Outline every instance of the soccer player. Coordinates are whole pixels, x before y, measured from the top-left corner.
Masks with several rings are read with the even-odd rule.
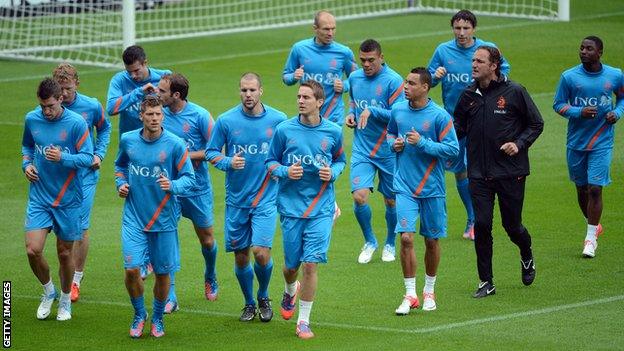
[[[453,115],[459,96],[472,83],[471,70],[471,64],[473,55],[477,48],[483,45],[495,46],[495,44],[474,37],[477,24],[476,16],[468,10],[461,10],[452,17],[450,22],[455,38],[449,41],[442,43],[436,48],[427,68],[432,76],[432,88],[441,82],[444,107],[449,114]],[[463,237],[474,241],[474,211],[470,195],[466,167],[466,152],[465,139],[461,137],[459,141],[460,152],[457,158],[446,160],[446,169],[455,173],[456,186],[467,213],[467,221]],[[500,68],[502,73],[507,75],[510,69],[509,63],[503,58],[502,64]]]
[[[581,64],[563,72],[556,93],[553,106],[554,110],[568,120],[567,147],[567,159],[570,178],[576,185],[578,203],[587,223],[586,235],[582,255],[589,258],[594,257],[597,246],[597,238],[603,231],[600,221],[603,207],[602,196],[602,188],[610,183],[610,166],[614,141],[614,124],[624,115],[624,78],[621,70],[602,63],[603,43],[601,39],[595,36],[587,36],[581,43],[579,53]],[[616,98],[616,104],[613,103],[613,94]]]
[[[204,280],[204,296],[210,301],[216,300],[218,293],[218,286],[215,268],[217,249],[213,233],[213,196],[210,178],[205,160],[205,151],[213,129],[214,122],[209,112],[202,107],[187,100],[189,88],[189,82],[183,75],[175,73],[163,75],[157,87],[159,96],[164,106],[163,111],[164,115],[163,128],[183,139],[186,143],[195,173],[196,184],[190,195],[180,195],[176,197],[181,207],[181,214],[192,221],[197,236],[200,244],[205,263]],[[165,313],[171,313],[179,309],[175,288],[175,272],[172,272],[168,299],[165,309]]]
[[[266,161],[266,165],[272,176],[279,178],[279,187],[277,201],[283,239],[285,262],[283,272],[285,280],[285,288],[280,311],[283,318],[287,320],[294,314],[297,298],[300,292],[299,311],[296,333],[299,338],[306,339],[315,337],[310,328],[309,318],[317,285],[317,264],[326,263],[335,209],[334,182],[344,169],[346,161],[342,145],[342,131],[339,126],[321,116],[320,111],[324,101],[323,87],[315,81],[311,80],[301,84],[297,96],[299,115],[278,125],[273,136]],[[301,285],[297,279],[298,271],[303,265],[303,280]]]
[[[218,117],[206,157],[213,165],[226,173],[225,245],[228,252],[234,252],[235,265],[234,270],[243,294],[245,302],[240,321],[252,321],[256,314],[256,304],[253,294],[254,271],[258,281],[257,299],[259,319],[264,322],[270,321],[273,316],[268,290],[273,268],[271,251],[277,216],[276,204],[277,182],[266,170],[264,164],[271,139],[277,125],[287,119],[285,114],[261,102],[263,91],[260,77],[257,73],[249,72],[242,75],[239,83],[241,103]],[[250,250],[251,246],[255,262],[252,269],[250,261]]]
[[[468,165],[468,173],[471,197],[475,210],[475,246],[480,283],[473,297],[480,298],[495,294],[492,270],[493,242],[492,233],[493,213],[495,197],[498,199],[502,224],[510,239],[520,249],[521,261],[521,279],[524,285],[531,285],[535,278],[535,268],[531,245],[531,236],[522,223],[522,214],[526,177],[530,172],[528,150],[542,132],[544,123],[540,113],[525,88],[509,79],[501,73],[502,58],[498,49],[491,46],[480,46],[473,55],[472,74],[474,81],[461,95],[455,110],[454,126],[459,138],[466,137]]]
[[[343,72],[347,77],[358,68],[354,60],[354,55],[350,48],[334,41],[334,37],[336,29],[336,22],[334,16],[329,12],[324,10],[315,13],[313,28],[315,34],[313,38],[301,40],[293,45],[285,65],[282,78],[286,85],[292,85],[310,80],[314,80],[321,84],[324,89],[325,99],[320,111],[322,117],[340,125],[344,124],[342,93],[349,91],[349,82],[342,80]]]
[[[61,290],[58,309],[57,320],[62,321],[71,319],[71,306],[70,295],[74,265],[72,250],[74,242],[82,238],[81,205],[83,198],[83,179],[79,170],[93,165],[93,148],[87,125],[81,116],[62,106],[63,96],[61,86],[53,79],[47,78],[40,83],[37,92],[40,107],[26,114],[22,145],[22,169],[30,183],[25,224],[25,234],[26,250],[31,269],[43,286],[44,292],[36,314],[37,318],[41,320],[46,319],[50,313],[53,302],[59,297],[50,276],[49,266],[43,254],[47,234],[52,230],[56,233],[57,238],[56,242]]]
[[[423,290],[423,310],[431,311],[436,309],[434,288],[440,257],[439,239],[447,236],[446,196],[444,170],[444,159],[458,156],[459,146],[450,115],[428,97],[432,77],[425,67],[413,68],[405,80],[404,90],[407,101],[396,104],[392,109],[388,127],[388,143],[396,154],[396,165],[394,175],[394,188],[396,193],[397,221],[396,232],[401,234],[401,248],[400,257],[406,292],[403,301],[395,311],[397,315],[408,315],[411,309],[419,308],[419,301],[416,291],[415,275],[416,271],[416,259],[413,242],[416,231],[416,221],[420,217],[420,235],[424,237],[425,251],[425,282]]]
[[[89,168],[85,168],[81,176],[83,188],[82,214],[82,239],[75,242],[73,248],[75,270],[71,287],[71,301],[76,302],[80,295],[80,288],[89,247],[89,234],[90,216],[95,195],[96,187],[99,177],[99,171],[102,161],[105,157],[110,140],[111,124],[102,106],[97,99],[78,93],[79,79],[77,71],[73,66],[67,63],[62,63],[53,70],[53,77],[61,87],[63,99],[62,106],[81,115],[86,122],[94,148],[94,155],[92,164]]]
[[[155,279],[151,336],[162,337],[164,333],[163,315],[170,285],[170,273],[177,269],[179,264],[177,221],[179,214],[178,204],[171,195],[189,195],[195,187],[195,178],[189,153],[183,140],[161,127],[164,117],[161,100],[156,96],[148,94],[140,106],[140,118],[145,127],[124,134],[121,138],[115,166],[115,179],[119,196],[125,199],[122,227],[122,252],[124,260],[125,282],[135,313],[130,329],[130,337],[141,338],[147,317],[143,298],[144,284],[140,274],[140,268],[148,254],[155,274]]]
[[[362,67],[349,76],[350,92],[350,108],[346,120],[346,125],[354,130],[353,153],[352,152],[350,177],[355,216],[364,235],[365,242],[357,261],[362,264],[369,263],[377,246],[377,240],[373,232],[371,222],[372,212],[368,202],[369,195],[373,191],[375,174],[379,177],[377,190],[383,195],[386,209],[385,216],[387,227],[387,236],[382,252],[382,261],[390,262],[395,260],[396,217],[395,198],[392,186],[395,161],[395,156],[386,142],[387,124],[390,118],[390,111],[393,106],[404,100],[402,77],[388,66],[384,61],[381,45],[373,39],[367,39],[360,44],[359,57]]]
[[[133,45],[125,49],[122,55],[122,59],[124,63],[125,70],[114,75],[110,82],[107,97],[107,113],[111,116],[119,114],[119,139],[127,131],[135,130],[144,127],[140,119],[140,105],[144,97],[149,94],[157,93],[157,85],[162,75],[170,73],[172,71],[152,68],[148,67],[148,63],[145,51],[141,46]],[[153,269],[149,263],[149,257],[141,268],[141,275],[144,279]]]
[[[148,67],[148,62],[145,51],[141,46],[133,45],[125,49],[122,55],[125,70],[114,75],[110,82],[107,97],[107,113],[111,116],[119,114],[119,138],[121,138],[122,134],[128,131],[139,129],[143,126],[139,118],[140,103],[146,95],[157,92],[157,86],[161,76],[171,72],[168,70],[164,70]]]

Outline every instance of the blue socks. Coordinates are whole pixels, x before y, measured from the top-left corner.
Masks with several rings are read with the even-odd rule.
[[[254,266],[254,270],[257,278],[259,286],[257,294],[257,298],[268,298],[268,288],[270,280],[272,273],[273,266],[273,262],[272,257],[265,266],[260,265],[259,263],[255,262]]]
[[[153,312],[152,321],[158,320],[162,320],[163,319],[163,315],[166,303],[166,301],[161,301],[156,298],[154,298],[153,305]]]
[[[175,291],[175,272],[171,272],[170,275],[170,287],[169,289],[168,300],[173,301],[177,301],[177,297]]]
[[[145,306],[144,301],[144,297],[142,294],[141,296],[134,298],[130,297],[131,303],[135,311],[135,315],[140,316],[145,316],[146,314]],[[164,305],[163,308],[164,310]]]
[[[396,207],[393,207],[386,205],[386,209],[385,216],[387,227],[387,233],[386,244],[395,247],[396,232],[395,232],[397,220],[396,211]]]
[[[217,252],[217,243],[214,239],[212,249],[208,249],[202,246],[202,254],[204,257],[206,269],[205,267],[205,281],[214,280],[216,276],[215,268]]]
[[[254,273],[250,263],[247,266],[240,268],[236,265],[234,270],[244,296],[245,300],[245,304],[251,304],[255,305],[255,301],[253,295],[253,281]]]
[[[371,221],[372,215],[370,206],[368,204],[360,205],[354,203],[354,213],[363,233],[366,242],[371,244],[377,247],[377,241],[372,229]]]
[[[470,195],[469,188],[469,180],[466,178],[456,182],[457,189],[461,199],[466,209],[468,221],[474,222],[475,218],[474,211]]]

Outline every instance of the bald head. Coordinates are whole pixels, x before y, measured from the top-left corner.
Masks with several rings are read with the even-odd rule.
[[[334,16],[328,11],[323,10],[316,13],[314,20],[313,28],[315,33],[315,42],[320,45],[326,45],[331,44],[334,39],[335,32],[336,28],[336,21]]]

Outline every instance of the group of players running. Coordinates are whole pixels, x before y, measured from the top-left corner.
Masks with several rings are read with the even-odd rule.
[[[511,67],[492,44],[473,37],[478,20],[470,11],[461,10],[450,19],[455,38],[437,46],[428,67],[416,67],[404,78],[385,64],[380,43],[369,38],[359,45],[360,70],[351,49],[334,41],[336,22],[330,11],[318,11],[313,22],[314,37],[293,44],[281,78],[286,85],[299,84],[297,98],[299,115],[292,118],[260,101],[263,93],[261,76],[249,71],[240,77],[240,103],[214,120],[206,109],[187,100],[189,82],[183,75],[149,67],[144,50],[139,45],[126,48],[122,56],[126,68],[110,80],[106,112],[97,100],[76,92],[80,81],[75,68],[67,63],[59,64],[51,78],[41,81],[37,94],[41,106],[26,115],[23,142],[23,171],[31,183],[25,224],[27,252],[31,268],[45,289],[36,318],[47,319],[55,299],[59,299],[57,321],[71,319],[71,303],[78,301],[89,241],[88,229],[99,169],[110,141],[111,125],[107,116],[119,115],[119,148],[115,162],[115,179],[119,196],[125,199],[121,233],[126,285],[134,311],[129,336],[140,338],[148,318],[143,296],[145,276],[153,271],[155,278],[151,336],[164,336],[163,314],[179,310],[175,287],[175,273],[180,267],[177,226],[180,215],[192,221],[205,262],[205,299],[216,301],[219,290],[215,266],[217,246],[213,230],[213,197],[207,162],[225,172],[225,251],[234,253],[234,270],[246,302],[239,320],[268,322],[274,316],[268,292],[273,266],[271,251],[278,212],[283,237],[285,286],[279,314],[287,320],[293,317],[298,302],[297,337],[311,339],[310,316],[317,285],[317,264],[326,262],[332,228],[340,212],[334,194],[334,182],[346,167],[342,133],[343,123],[354,130],[350,174],[354,213],[365,239],[358,261],[361,265],[370,262],[379,245],[372,229],[369,199],[377,175],[378,190],[384,198],[387,233],[381,256],[383,262],[395,261],[396,232],[400,234],[400,255],[406,293],[395,314],[403,315],[420,306],[415,283],[416,260],[413,244],[418,218],[425,245],[425,273],[422,310],[436,310],[434,289],[440,255],[439,239],[446,237],[446,212],[445,169],[455,173],[458,192],[466,209],[467,221],[463,237],[477,242],[477,255],[489,255],[489,276],[482,276],[475,298],[495,293],[491,275],[491,217],[488,233],[480,233],[479,215],[475,216],[466,163],[466,133],[452,117],[463,91],[486,74],[502,80]],[[595,36],[582,41],[580,56],[582,64],[563,73],[555,99],[555,110],[569,120],[568,153],[570,176],[577,186],[579,204],[588,223],[583,255],[593,257],[602,228],[599,222],[602,209],[601,188],[609,183],[609,169],[613,139],[613,125],[624,112],[624,85],[621,71],[601,64],[602,42]],[[61,292],[54,287],[43,251],[46,236],[52,229],[56,233]],[[522,254],[522,281],[530,286],[536,274],[528,239],[528,255]],[[441,82],[444,109],[427,97],[430,89]],[[510,141],[499,148],[511,158],[523,146]],[[349,109],[345,119],[342,94],[349,93]],[[490,239],[489,249],[480,249],[479,236]],[[506,99],[496,101],[503,114]],[[254,296],[254,274],[259,284]],[[613,110],[612,95],[616,94],[617,104]]]

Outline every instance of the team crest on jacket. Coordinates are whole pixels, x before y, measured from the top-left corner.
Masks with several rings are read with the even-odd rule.
[[[273,134],[273,129],[270,127],[266,129],[266,136],[269,138],[271,138]]]
[[[504,109],[506,106],[506,99],[502,96],[501,95],[497,101],[497,105],[498,109]]]
[[[376,91],[375,92],[377,96],[381,96],[381,95],[383,91],[383,89],[381,85],[379,83],[376,87]]]
[[[607,81],[604,85],[604,89],[607,90],[607,91],[612,89],[612,85],[611,83]]]
[[[160,163],[164,163],[167,157],[167,155],[165,151],[160,151],[159,156],[159,161]]]
[[[335,68],[337,65],[337,60],[335,58],[331,58],[333,59],[329,62],[329,64],[331,68]]]
[[[83,118],[83,119],[87,120],[88,118],[88,114],[86,112],[82,112],[81,114]]]
[[[424,123],[423,121],[422,127],[423,131],[429,131],[430,127],[431,126],[429,121],[425,121]]]
[[[60,133],[59,137],[61,141],[65,141],[66,140],[68,135],[67,131],[63,129]]]
[[[358,185],[360,182],[360,178],[361,177],[357,176],[355,177],[354,177],[353,181],[352,181],[354,185]]]
[[[328,141],[325,137],[321,142],[321,144],[320,145],[322,150],[325,151],[327,150],[328,142]]]
[[[185,122],[183,125],[183,129],[184,133],[188,133],[190,129],[190,126],[188,122]]]

